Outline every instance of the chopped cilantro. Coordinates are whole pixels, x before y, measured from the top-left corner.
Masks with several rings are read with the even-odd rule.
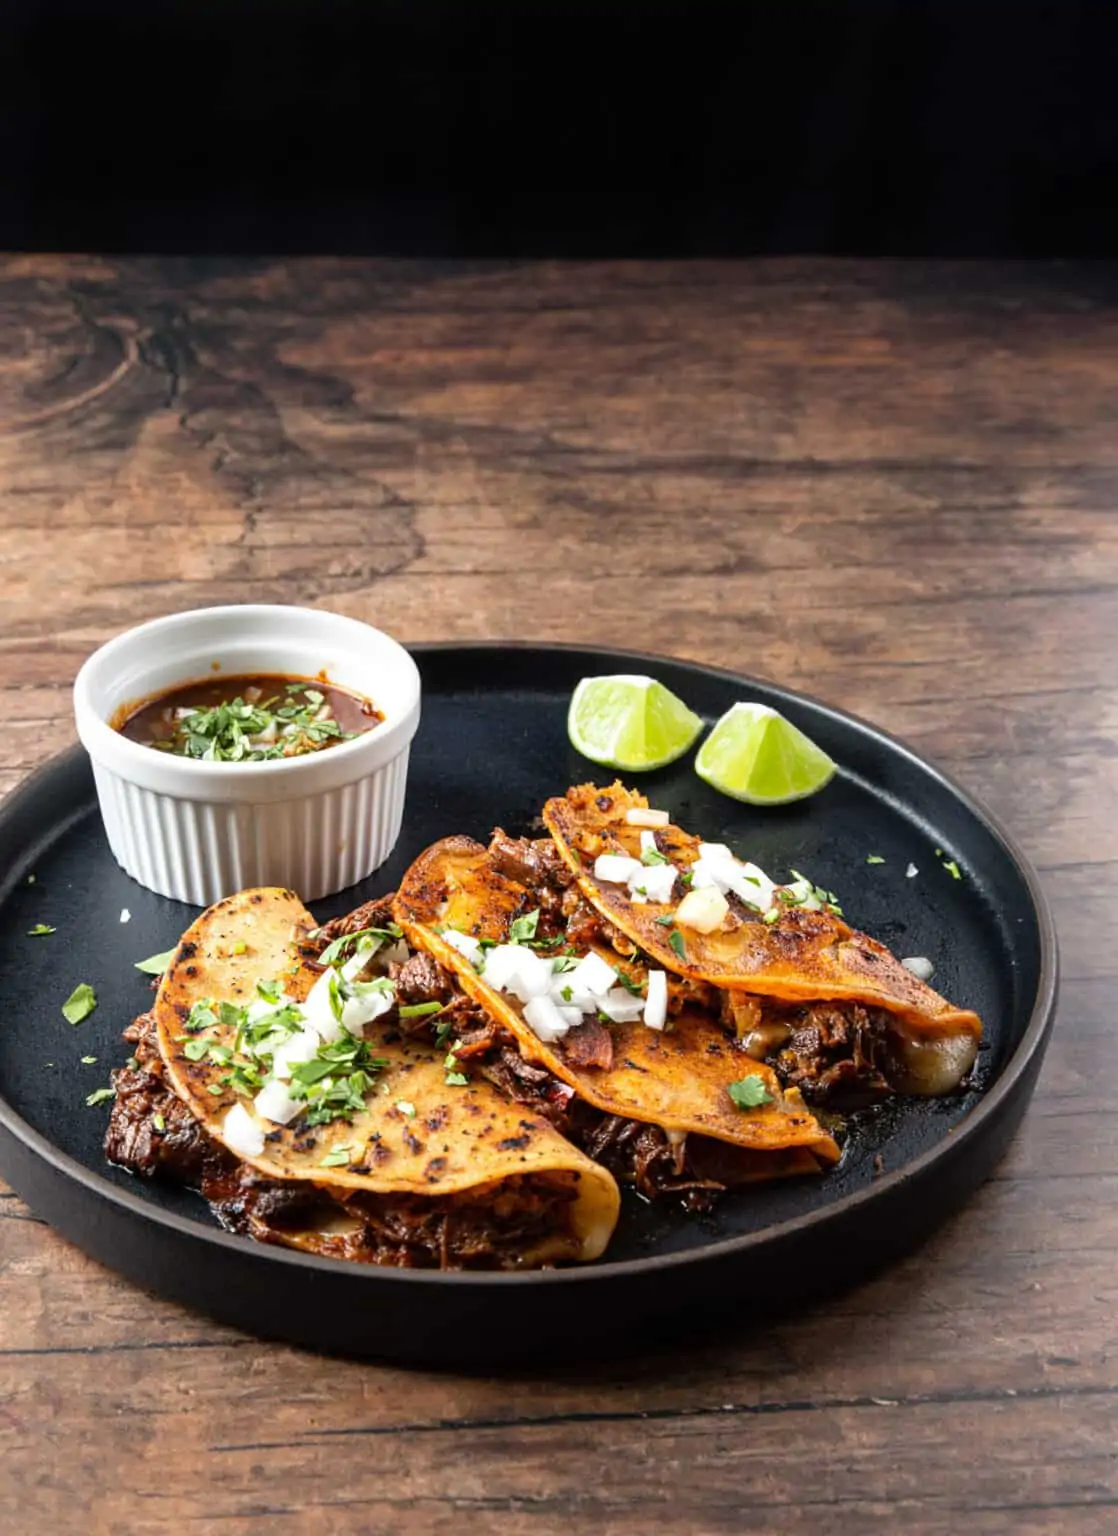
[[[457,1057],[452,1052],[445,1057],[445,1082],[451,1086],[467,1086],[469,1082],[468,1076],[460,1071]]]
[[[240,696],[209,708],[194,708],[177,720],[171,735],[150,741],[152,747],[178,755],[210,761],[263,761],[300,755],[329,745],[332,741],[349,739],[354,733],[345,732],[331,713],[326,719],[317,718],[325,696],[302,685],[284,683],[282,693],[262,703],[250,703]]]
[[[200,1061],[206,1054],[210,1047],[210,1042],[207,1038],[200,1036],[187,1040],[183,1048],[183,1053],[186,1058],[192,1061]]]
[[[671,927],[675,920],[673,914],[664,914],[654,919],[655,923],[660,926]]]
[[[96,995],[92,987],[86,983],[82,983],[77,986],[63,1005],[61,1010],[64,1016],[71,1025],[78,1025],[93,1012],[97,1005]]]
[[[564,1002],[570,1002],[573,995],[573,989],[569,984],[563,986],[560,990],[560,994]]]
[[[326,966],[338,965],[346,958],[351,949],[356,949],[360,941],[376,939],[381,940],[390,938],[396,940],[402,938],[402,930],[394,922],[383,928],[372,927],[359,930],[351,934],[341,936],[328,945],[317,958],[319,964]],[[371,951],[380,945],[368,944]]]
[[[333,1147],[321,1161],[320,1167],[337,1167],[349,1164],[352,1149],[349,1145]]]
[[[402,1115],[408,1118],[414,1117],[416,1113],[416,1109],[414,1104],[405,1100],[397,1100],[395,1104],[396,1110]]]
[[[224,1092],[223,1086],[219,1083],[210,1082],[206,1085],[207,1091],[214,1096],[221,1096]]]
[[[57,931],[55,927],[44,923],[37,923],[29,930],[27,930],[27,936],[39,937],[53,934]]]
[[[387,1064],[383,1058],[374,1058],[367,1043],[343,1030],[338,1040],[321,1046],[311,1061],[291,1064],[291,1097],[307,1102],[307,1125],[323,1124],[340,1118],[349,1119],[363,1108],[376,1074]]]
[[[956,861],[952,859],[944,861],[943,867],[956,881],[961,879],[961,872]]]
[[[515,919],[510,926],[509,935],[509,942],[513,944],[528,944],[535,937],[540,917],[540,908],[536,909]]]
[[[775,905],[767,910],[763,915],[763,921],[768,925],[773,925],[779,920],[780,914],[779,908]]]
[[[664,865],[670,862],[668,858],[656,848],[650,847],[643,850],[641,854],[641,863],[647,866]]]
[[[441,1048],[446,1042],[453,1029],[453,1020],[447,1019],[436,1025],[435,1041],[437,1046]]]
[[[426,1016],[441,1011],[444,1005],[436,1000],[422,1003],[402,1006],[398,1009],[400,1019],[407,1019]]]
[[[196,1032],[211,1026],[217,1023],[217,1014],[211,1000],[199,1000],[192,1005],[184,1027],[187,1031]]]
[[[247,951],[247,943],[243,940],[237,940],[232,947],[232,955],[237,956],[244,955]]]
[[[762,1076],[754,1073],[728,1085],[728,1095],[739,1109],[753,1109],[772,1101],[772,1097]]]
[[[103,1087],[94,1091],[87,1096],[85,1102],[87,1106],[93,1107],[102,1103],[115,1097],[115,1090],[111,1087]]]
[[[274,1005],[279,1003],[282,992],[281,984],[276,980],[259,979],[256,983],[256,991],[261,999]]]
[[[681,960],[686,960],[686,953],[685,942],[683,936],[678,929],[673,929],[668,938],[669,945]]]
[[[616,978],[619,984],[633,996],[644,997],[644,991],[640,984],[635,981],[622,969],[618,968],[616,974]]]
[[[153,975],[161,975],[168,967],[176,951],[177,946],[167,951],[151,956],[146,959],[133,963],[135,968],[146,974]]]
[[[81,1057],[81,1064],[95,1064],[97,1060],[97,1057],[90,1055]]]
[[[161,1114],[156,1114],[153,1118],[153,1124],[156,1130],[161,1133],[165,1132],[166,1128],[165,1117]]]
[[[866,859],[866,863],[869,865],[880,865],[886,862],[882,856],[874,854],[869,854]]]

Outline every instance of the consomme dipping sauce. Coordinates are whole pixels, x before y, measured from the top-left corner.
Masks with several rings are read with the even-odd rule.
[[[319,677],[256,674],[209,678],[181,684],[138,705],[124,706],[110,724],[129,740],[159,751],[207,761],[254,762],[285,759],[322,751],[375,729],[385,717],[370,700]]]

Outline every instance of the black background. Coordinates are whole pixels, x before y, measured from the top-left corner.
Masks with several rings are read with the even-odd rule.
[[[0,8],[0,245],[28,249],[338,251],[460,255],[637,255],[814,252],[915,255],[1112,255],[1118,134],[1114,101],[1118,6],[1072,0],[819,0],[598,0],[597,4],[518,0],[4,0]]]

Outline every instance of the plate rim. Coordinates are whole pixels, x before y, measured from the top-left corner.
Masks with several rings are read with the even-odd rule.
[[[715,1240],[681,1251],[612,1261],[607,1258],[564,1269],[517,1271],[438,1271],[359,1264],[263,1244],[161,1208],[73,1158],[32,1127],[8,1102],[0,1082],[0,1128],[60,1175],[133,1216],[172,1230],[184,1238],[244,1255],[248,1244],[254,1256],[302,1273],[353,1276],[355,1283],[448,1286],[470,1290],[492,1287],[567,1286],[628,1279],[730,1257],[789,1240],[853,1214],[919,1176],[947,1153],[964,1150],[998,1114],[1045,1044],[1055,1019],[1060,970],[1057,928],[1038,873],[1014,836],[982,801],[937,764],[882,727],[814,695],[756,675],[652,651],[554,641],[467,639],[417,642],[404,646],[413,655],[476,651],[492,655],[508,652],[553,652],[679,668],[724,684],[755,685],[794,702],[806,704],[886,745],[935,780],[993,835],[1025,884],[1037,923],[1040,956],[1036,993],[1022,1036],[994,1083],[955,1127],[951,1139],[942,1138],[912,1160],[819,1208],[740,1235]],[[36,767],[0,801],[0,827],[38,796],[44,782],[83,761],[92,773],[85,748],[75,742]],[[6,901],[17,883],[15,878],[0,885],[0,901]],[[62,829],[89,813],[85,808],[61,819]]]

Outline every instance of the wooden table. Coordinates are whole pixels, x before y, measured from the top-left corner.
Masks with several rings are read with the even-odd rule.
[[[52,1235],[10,1193],[0,1200],[0,1524],[11,1531],[546,1531],[1098,1532],[1118,1530],[1118,1161],[1114,879],[1118,857],[1118,279],[1102,268],[797,263],[501,267],[341,261],[248,264],[24,257],[0,263],[0,563],[2,570],[0,789],[73,739],[68,690],[82,657],[122,626],[176,608],[239,599],[315,602],[386,624],[404,638],[527,637],[638,645],[761,673],[871,717],[937,759],[998,811],[1038,863],[1062,928],[1065,979],[1058,1027],[1027,1126],[997,1176],[942,1235],[897,1269],[833,1304],[676,1356],[649,1351],[639,1366],[511,1381],[470,1380],[331,1361],[247,1338],[130,1288]]]

